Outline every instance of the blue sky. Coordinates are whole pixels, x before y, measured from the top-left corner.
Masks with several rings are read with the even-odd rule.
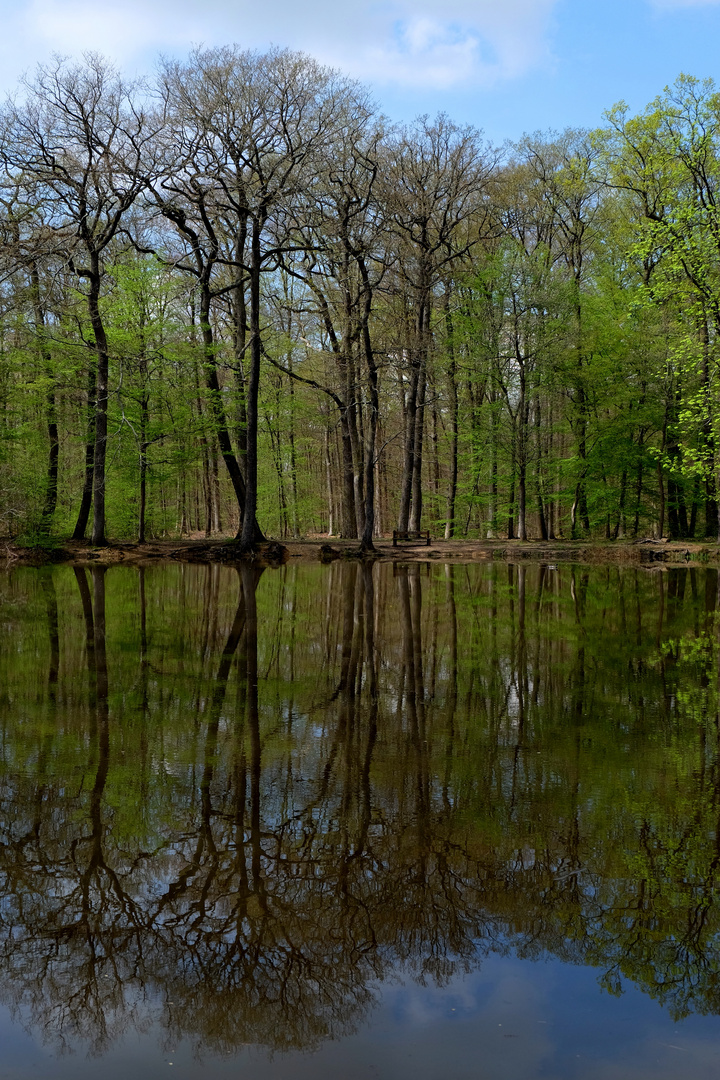
[[[21,75],[56,52],[75,56],[88,49],[103,53],[132,74],[151,72],[158,52],[183,56],[193,44],[237,44],[262,49],[272,43],[302,49],[366,82],[390,119],[407,120],[420,113],[446,111],[453,119],[482,127],[493,142],[519,138],[526,131],[593,126],[601,122],[603,110],[623,98],[635,112],[644,106],[682,71],[700,77],[720,77],[720,0],[444,0],[302,0],[100,0],[0,0],[0,90],[11,93]]]

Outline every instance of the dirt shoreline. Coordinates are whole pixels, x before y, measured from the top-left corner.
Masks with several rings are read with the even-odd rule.
[[[362,555],[357,541],[321,537],[261,545],[254,559],[262,565],[279,565],[286,563],[330,562],[336,559],[369,558],[378,561],[413,562],[417,561],[468,562],[486,560],[637,564],[647,566],[706,564],[720,562],[720,545],[706,541],[677,541],[595,542],[583,541],[431,540],[430,544],[402,541],[394,548],[391,539],[375,540],[375,553]],[[241,561],[232,538],[212,539],[154,540],[143,543],[112,543],[100,548],[79,541],[60,541],[42,548],[25,547],[11,541],[0,541],[0,567],[53,564],[90,565],[147,565],[161,561],[234,564]]]

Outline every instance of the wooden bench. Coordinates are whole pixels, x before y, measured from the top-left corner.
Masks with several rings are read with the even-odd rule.
[[[395,529],[393,531],[393,547],[397,546],[398,541],[406,541],[417,542],[425,539],[426,546],[430,545],[430,530],[416,531],[412,531],[408,530],[404,531]]]

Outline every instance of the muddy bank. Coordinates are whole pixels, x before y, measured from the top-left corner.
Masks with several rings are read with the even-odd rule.
[[[279,565],[290,562],[311,562],[366,557],[384,561],[441,561],[464,562],[493,559],[515,561],[528,559],[549,562],[571,562],[588,563],[609,562],[655,566],[717,563],[720,559],[720,546],[707,542],[674,542],[645,540],[631,543],[615,542],[596,543],[575,541],[431,540],[429,546],[422,542],[399,542],[395,548],[390,539],[375,540],[375,552],[363,557],[357,541],[319,538],[261,545],[254,558],[260,565]],[[43,548],[27,548],[10,541],[0,541],[0,566],[41,565],[49,563],[110,566],[122,563],[130,565],[147,565],[160,560],[200,563],[234,563],[239,561],[237,546],[230,538],[205,540],[156,540],[143,543],[119,543],[97,548],[83,542],[61,541]]]

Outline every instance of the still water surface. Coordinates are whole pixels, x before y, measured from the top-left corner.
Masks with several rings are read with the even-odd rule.
[[[280,570],[170,565],[145,569],[17,569],[0,580],[0,1078],[185,1078],[437,1080],[441,1078],[626,1080],[717,1077],[720,1062],[720,776],[718,575],[716,570],[436,564],[289,566]]]

